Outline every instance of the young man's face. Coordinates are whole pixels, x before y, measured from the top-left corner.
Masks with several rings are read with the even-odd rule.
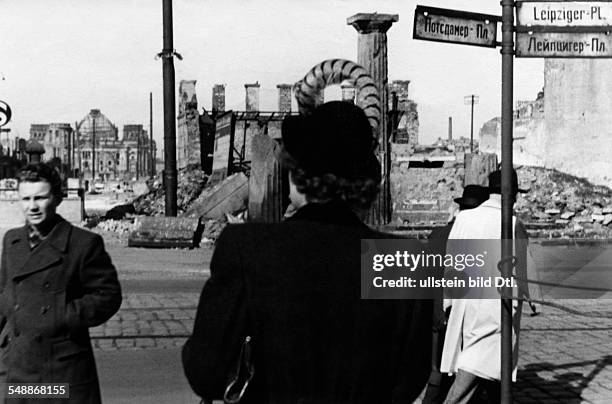
[[[45,181],[37,182],[21,182],[19,185],[19,197],[26,221],[31,225],[38,226],[50,219],[55,215],[57,207],[60,201],[51,192],[51,185]]]

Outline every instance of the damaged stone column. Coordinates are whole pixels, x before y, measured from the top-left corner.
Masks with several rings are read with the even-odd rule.
[[[366,69],[372,77],[379,90],[381,103],[381,120],[378,130],[377,136],[379,140],[379,153],[382,169],[383,181],[379,198],[375,202],[368,221],[375,225],[383,225],[391,221],[390,176],[390,151],[387,120],[388,104],[387,86],[388,80],[387,39],[386,33],[393,23],[399,20],[398,14],[359,13],[348,18],[346,23],[353,26],[358,32],[358,63]]]
[[[291,112],[291,108],[292,98],[291,100],[292,92],[292,86],[289,84],[277,84],[278,92],[278,111],[283,112]]]
[[[221,84],[216,84],[213,86],[212,101],[212,111],[214,112],[221,113],[225,111],[225,85]]]
[[[179,86],[179,108],[177,119],[177,168],[183,168],[188,165],[201,163],[201,149],[198,107],[196,93],[196,80],[181,80]]]
[[[245,111],[259,111],[259,92],[260,84],[257,82],[250,84],[245,84],[246,95],[245,102]]]

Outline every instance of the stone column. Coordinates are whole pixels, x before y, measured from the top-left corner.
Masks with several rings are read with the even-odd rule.
[[[283,112],[291,112],[291,102],[292,86],[289,84],[277,84],[278,92],[278,111]]]
[[[379,198],[374,205],[368,221],[374,225],[383,225],[391,221],[390,174],[390,156],[389,137],[387,120],[388,104],[387,86],[388,80],[387,39],[386,33],[393,23],[399,20],[398,14],[359,13],[347,18],[347,24],[353,26],[358,32],[358,63],[364,67],[372,77],[379,90],[381,103],[381,122],[378,128],[377,136],[379,140],[379,157],[381,162],[383,181]]]
[[[245,84],[246,95],[245,104],[245,111],[259,111],[259,88],[260,86],[258,82],[251,84]]]
[[[212,103],[212,110],[219,112],[225,112],[225,84],[216,84],[213,86]]]

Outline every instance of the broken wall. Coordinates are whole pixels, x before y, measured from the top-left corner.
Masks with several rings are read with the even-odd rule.
[[[196,85],[196,80],[181,80],[179,87],[179,101],[177,121],[177,168],[183,168],[189,165],[196,164],[201,164],[200,126],[197,99],[195,87]]]
[[[584,177],[597,184],[612,186],[612,61],[605,59],[546,59],[544,71],[545,92],[547,100],[545,107],[546,140],[544,144],[545,154],[544,159],[545,167],[552,168],[581,177]]]

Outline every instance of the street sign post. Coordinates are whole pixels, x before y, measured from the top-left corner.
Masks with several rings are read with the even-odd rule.
[[[517,25],[521,26],[572,27],[577,27],[612,26],[612,2],[606,1],[520,1],[516,3]]]
[[[497,46],[497,23],[501,21],[500,17],[492,15],[453,10],[421,6],[417,6],[415,13],[414,22],[413,38],[432,41],[470,45],[488,47],[493,47]]]

